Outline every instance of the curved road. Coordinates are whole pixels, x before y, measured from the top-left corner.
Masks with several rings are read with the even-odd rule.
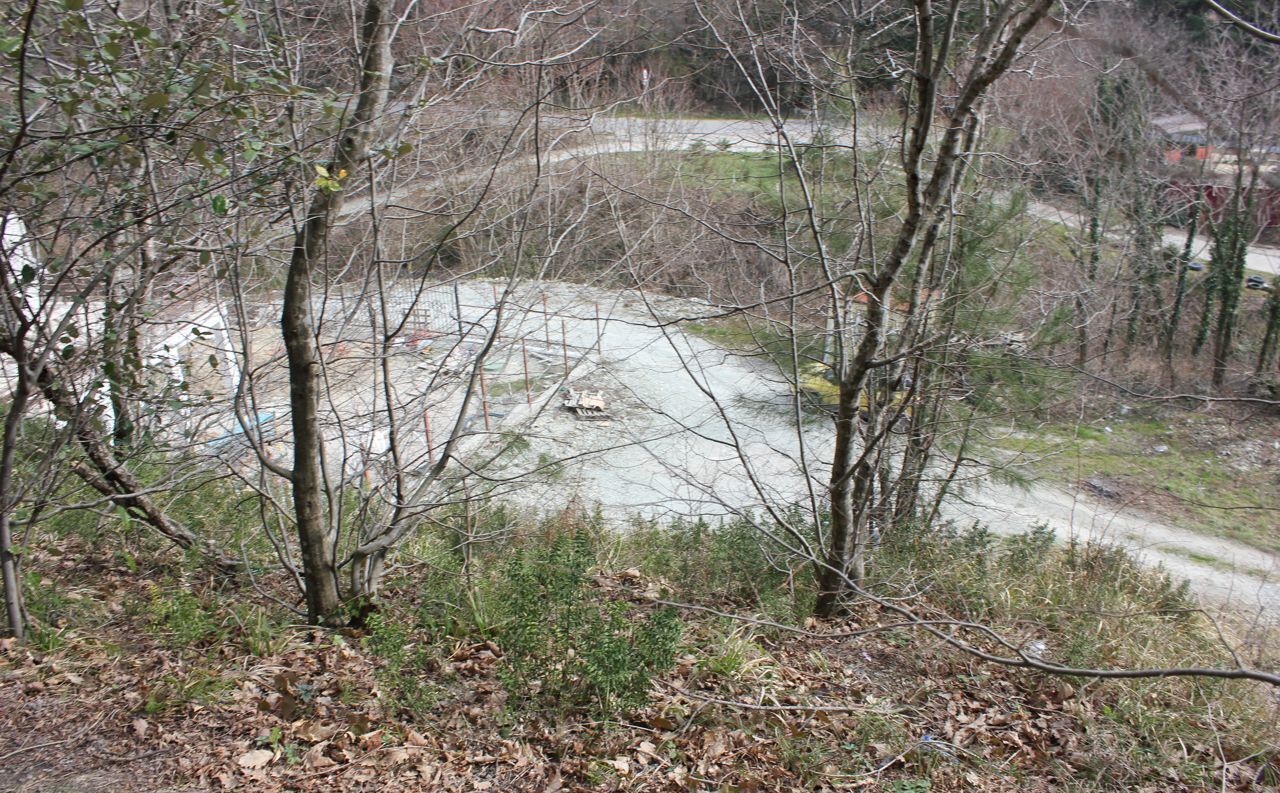
[[[1161,565],[1175,577],[1189,579],[1194,590],[1211,601],[1247,609],[1280,611],[1280,557],[1249,546],[1185,529],[1042,482],[1024,489],[985,479],[962,495],[954,495],[944,509],[945,516],[960,523],[978,521],[997,533],[1021,533],[1039,522],[1051,527],[1060,541],[1093,540],[1110,542],[1132,550],[1144,561]],[[595,116],[588,119],[558,119],[558,123],[578,126],[578,134],[565,139],[572,141],[545,154],[544,163],[591,159],[599,155],[632,152],[684,150],[700,144],[710,150],[765,151],[776,147],[779,135],[770,121],[750,119],[646,118]],[[1280,275],[1280,250],[1259,246],[1249,246],[1248,268]],[[1084,221],[1079,215],[1037,202],[1029,210],[1044,220],[1080,227]],[[817,129],[811,119],[788,121],[784,130],[794,142],[810,142]],[[890,132],[869,128],[858,131],[861,145],[888,145]],[[1181,248],[1186,233],[1166,228],[1165,242]],[[368,207],[368,197],[349,200],[345,215]],[[398,201],[430,187],[420,183],[393,196]],[[1203,254],[1209,242],[1201,239],[1195,255]],[[852,132],[847,129],[833,133],[847,140]]]
[[[1040,522],[1050,527],[1061,542],[1092,540],[1129,548],[1142,561],[1163,566],[1175,579],[1187,579],[1197,593],[1212,601],[1249,610],[1280,611],[1280,557],[1245,544],[1173,526],[1132,510],[1045,483],[1035,483],[1026,489],[986,479],[968,493],[952,497],[942,510],[945,516],[963,525],[977,521],[1000,534],[1020,533]]]

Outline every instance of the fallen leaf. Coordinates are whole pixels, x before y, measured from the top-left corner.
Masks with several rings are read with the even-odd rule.
[[[725,741],[719,736],[713,734],[708,736],[703,756],[706,760],[715,760],[726,752],[727,749]]]
[[[246,752],[237,759],[237,764],[241,767],[248,770],[255,770],[263,768],[270,763],[275,754],[270,750],[262,749]]]
[[[414,730],[409,730],[404,743],[409,746],[420,747],[425,747],[430,746],[430,742],[420,733]]]
[[[149,725],[145,719],[137,718],[131,722],[131,730],[134,734],[136,738],[141,739],[146,735]]]
[[[646,740],[641,742],[636,748],[637,754],[637,762],[642,765],[652,760],[661,762],[662,758],[656,753],[656,745],[651,742]]]
[[[561,774],[559,768],[553,770],[553,775],[544,789],[543,793],[559,793],[563,785]]]
[[[303,766],[308,770],[314,770],[326,768],[336,765],[335,761],[328,757],[325,752],[329,742],[325,741],[317,744],[307,751],[303,758]]]
[[[302,740],[313,743],[329,739],[341,729],[339,725],[331,723],[325,723],[315,720],[308,719],[294,722],[291,726],[295,736]]]
[[[410,759],[413,753],[412,748],[402,746],[391,749],[384,754],[383,758],[385,763],[392,765],[397,765]]]
[[[678,725],[674,720],[664,715],[658,714],[649,719],[649,726],[658,730],[673,730]]]

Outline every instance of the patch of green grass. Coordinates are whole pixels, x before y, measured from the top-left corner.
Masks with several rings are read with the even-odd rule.
[[[215,669],[196,666],[164,674],[149,685],[143,692],[143,711],[148,714],[156,714],[174,711],[188,704],[209,705],[218,701],[236,686],[234,679],[224,675]]]
[[[165,638],[167,643],[176,648],[195,648],[211,643],[225,635],[226,630],[212,607],[208,607],[182,582],[168,582],[153,588],[148,610],[153,625]]]
[[[1226,572],[1238,572],[1264,579],[1270,575],[1270,571],[1260,568],[1234,565],[1227,561],[1212,555],[1188,550],[1175,545],[1160,547],[1161,551],[1186,558],[1195,562]]]
[[[1103,431],[1097,430],[1083,425],[1076,428],[1074,437],[1080,440],[1087,441],[1105,441],[1108,437]]]
[[[784,376],[788,376],[798,368],[821,359],[821,338],[815,333],[799,333],[793,340],[791,330],[782,324],[772,323],[743,316],[735,316],[707,321],[686,323],[681,327],[688,332],[745,357],[760,358],[775,366]]]
[[[1280,551],[1280,526],[1274,517],[1280,507],[1280,492],[1266,485],[1266,471],[1249,474],[1231,467],[1226,460],[1182,437],[1181,428],[1159,420],[1140,417],[1108,419],[1109,433],[1100,428],[1100,424],[1048,424],[990,444],[997,450],[1013,457],[1039,474],[1071,483],[1094,477],[1111,479],[1141,501],[1130,504],[1131,508],[1152,510],[1176,525],[1211,535],[1231,538],[1268,551]],[[1157,446],[1166,447],[1159,453],[1154,451]]]
[[[488,395],[493,398],[498,398],[515,394],[524,394],[527,389],[538,390],[538,384],[533,378],[527,379],[521,377],[516,379],[506,380],[493,384],[488,387]]]

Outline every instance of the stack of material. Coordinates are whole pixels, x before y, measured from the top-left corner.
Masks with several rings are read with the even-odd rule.
[[[602,391],[579,391],[569,388],[568,395],[564,400],[562,406],[575,414],[580,420],[607,421],[612,417],[606,412],[606,405]]]

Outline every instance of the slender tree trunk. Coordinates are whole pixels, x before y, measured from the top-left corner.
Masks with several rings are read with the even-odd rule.
[[[1280,340],[1280,276],[1272,279],[1271,292],[1266,303],[1266,324],[1263,341],[1259,353],[1254,374],[1255,379],[1262,379],[1272,368],[1271,361],[1275,354],[1278,340]]]
[[[1209,272],[1204,281],[1205,294],[1199,318],[1196,327],[1196,334],[1193,341],[1191,352],[1193,357],[1198,356],[1207,340],[1212,323],[1213,311],[1218,295],[1218,283],[1222,276],[1218,271],[1219,267],[1215,254],[1209,268]],[[1217,243],[1215,233],[1215,249]]]
[[[1089,211],[1087,239],[1088,250],[1085,271],[1087,290],[1092,291],[1101,259],[1102,241],[1102,219],[1101,176],[1096,173],[1091,181],[1091,194],[1088,201]],[[1076,312],[1077,338],[1076,366],[1082,370],[1089,360],[1089,324],[1087,308],[1084,296],[1078,292],[1075,297],[1074,303]]]
[[[1131,312],[1127,322],[1124,355],[1127,360],[1137,340],[1140,327],[1144,324],[1146,299],[1155,295],[1158,274],[1155,259],[1155,238],[1147,192],[1140,184],[1134,202],[1134,220],[1135,224],[1134,243],[1136,249],[1131,260],[1131,275],[1133,279]]]
[[[114,443],[119,447],[129,447],[134,439],[134,424],[132,415],[133,377],[135,370],[134,360],[126,351],[126,336],[132,334],[131,324],[123,314],[126,301],[119,296],[119,284],[114,272],[107,276],[104,285],[105,297],[103,312],[103,364],[112,416],[111,430]]]
[[[1238,193],[1223,244],[1220,278],[1217,284],[1219,295],[1219,310],[1214,337],[1212,384],[1219,390],[1225,383],[1227,370],[1234,352],[1240,293],[1244,275],[1248,234],[1248,215],[1252,210],[1252,201],[1248,199],[1242,207]]]
[[[343,605],[337,567],[338,526],[329,508],[323,468],[323,434],[320,424],[321,364],[312,305],[312,282],[325,249],[332,219],[343,203],[341,184],[333,184],[355,170],[366,155],[377,117],[386,103],[392,63],[390,48],[390,0],[367,0],[362,25],[362,68],[358,101],[353,116],[340,133],[335,155],[320,183],[295,238],[287,276],[281,322],[288,364],[294,461],[291,476],[294,510],[302,561],[308,617],[315,624],[337,625],[343,621]]]
[[[1201,198],[1198,190],[1196,199],[1192,205],[1187,234],[1181,255],[1177,261],[1178,272],[1176,278],[1174,300],[1164,337],[1163,350],[1171,387],[1175,384],[1174,353],[1185,297],[1188,269],[1191,259],[1200,211]]]
[[[979,35],[980,46],[934,149],[931,165],[926,165],[925,155],[936,120],[938,90],[949,63],[959,9],[954,5],[940,18],[929,0],[915,2],[916,46],[914,69],[914,106],[901,158],[906,190],[906,210],[891,247],[874,276],[869,279],[862,336],[847,366],[841,373],[835,444],[828,488],[831,514],[830,543],[817,572],[819,591],[814,613],[828,618],[836,612],[848,578],[860,584],[863,541],[874,489],[875,472],[870,448],[855,454],[860,396],[883,345],[891,291],[904,265],[912,255],[925,262],[936,242],[943,206],[963,169],[959,153],[973,144],[973,128],[979,103],[992,83],[1009,68],[1024,39],[1050,9],[1051,0],[1036,0],[1024,9],[1006,6],[989,20],[989,27]]]
[[[2,576],[9,633],[19,641],[24,641],[26,620],[18,559],[13,551],[12,516],[17,500],[13,478],[19,430],[30,395],[30,383],[29,372],[19,363],[16,383],[12,393],[5,420],[3,440],[0,449],[0,572]]]

